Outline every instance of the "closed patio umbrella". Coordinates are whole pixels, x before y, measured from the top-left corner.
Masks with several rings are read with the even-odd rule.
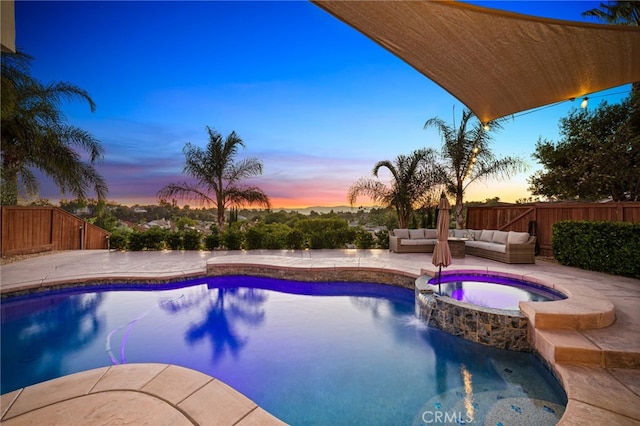
[[[443,192],[438,207],[437,230],[437,241],[433,253],[432,260],[432,264],[439,267],[438,280],[438,290],[440,294],[440,287],[441,269],[450,265],[452,261],[448,241],[448,234],[450,217],[449,215],[450,205]]]

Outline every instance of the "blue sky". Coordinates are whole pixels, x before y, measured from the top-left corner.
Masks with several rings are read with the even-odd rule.
[[[214,1],[179,2],[123,1],[99,2],[16,1],[16,45],[33,57],[32,74],[44,82],[69,81],[88,91],[98,106],[93,114],[85,104],[69,103],[62,106],[70,123],[90,131],[106,147],[105,159],[96,167],[109,184],[109,199],[127,205],[157,203],[155,193],[167,183],[184,181],[182,148],[188,142],[204,147],[207,142],[207,124],[225,135],[235,130],[247,144],[240,156],[260,158],[264,164],[264,175],[252,180],[271,197],[275,208],[345,205],[348,187],[361,177],[370,175],[374,163],[424,147],[438,148],[442,142],[436,132],[422,129],[427,119],[437,116],[448,122],[460,116],[463,106],[447,92],[381,47],[309,2],[297,1],[222,2]],[[469,187],[465,200],[481,200],[498,196],[503,202],[528,197],[526,178],[539,168],[531,156],[538,138],[558,140],[558,120],[579,104],[575,101],[516,117],[494,136],[494,152],[498,155],[519,155],[530,164],[529,171],[504,182],[482,182]],[[598,6],[600,2],[582,1],[501,2],[486,1],[473,4],[540,16],[586,22],[580,13]],[[591,101],[615,102],[630,89],[625,86],[597,94]],[[55,202],[62,198],[58,190],[44,181],[40,196]],[[364,198],[358,204],[369,204]]]

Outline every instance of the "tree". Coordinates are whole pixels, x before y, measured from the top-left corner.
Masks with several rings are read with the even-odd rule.
[[[103,178],[94,168],[94,163],[103,156],[104,151],[99,141],[86,131],[66,123],[66,119],[60,108],[62,102],[68,100],[78,100],[87,102],[92,113],[95,109],[95,104],[86,91],[74,85],[63,82],[44,84],[32,77],[29,73],[31,57],[21,53],[1,53],[1,125],[2,189],[1,204],[6,205],[17,205],[20,186],[24,187],[26,194],[32,196],[38,193],[38,182],[32,170],[38,169],[53,180],[63,194],[69,193],[79,198],[85,198],[92,189],[100,200],[106,197],[107,186]],[[82,154],[88,155],[88,163],[82,160]]]
[[[463,205],[464,194],[469,185],[477,181],[492,178],[497,179],[508,178],[518,172],[526,170],[526,165],[522,159],[508,156],[496,159],[489,146],[492,139],[488,132],[479,121],[472,124],[473,113],[469,110],[464,109],[458,128],[450,126],[441,119],[436,117],[430,119],[425,123],[424,128],[435,127],[443,139],[440,155],[444,172],[444,185],[448,193],[455,197],[456,228],[461,230],[464,226]],[[500,128],[500,122],[492,122],[492,128]]]
[[[600,3],[599,8],[591,9],[581,14],[586,17],[594,17],[609,24],[636,26],[640,26],[640,4],[636,1],[609,1],[608,3]]]
[[[414,210],[427,200],[439,181],[438,168],[435,159],[436,153],[433,149],[418,149],[408,156],[399,155],[393,163],[388,160],[379,161],[374,167],[372,173],[376,179],[366,178],[361,178],[349,188],[348,198],[352,207],[359,196],[366,196],[375,202],[395,208],[398,218],[400,228],[407,228],[411,217]],[[392,181],[390,187],[377,180],[381,168],[387,168],[391,174]]]
[[[560,132],[562,139],[557,143],[541,139],[537,142],[534,156],[545,168],[529,178],[530,190],[534,195],[539,195],[554,199],[571,199],[593,201],[608,197],[615,201],[636,200],[640,199],[640,134],[638,126],[634,123],[631,96],[618,104],[610,105],[603,101],[596,110],[590,111],[586,109],[574,110],[568,116],[560,120]]]
[[[240,181],[246,178],[262,174],[263,165],[258,159],[248,158],[235,162],[234,158],[238,152],[239,147],[245,147],[244,142],[233,130],[224,140],[221,134],[207,126],[209,141],[205,150],[188,142],[183,150],[185,157],[184,173],[194,178],[196,182],[171,183],[158,191],[157,197],[167,199],[174,197],[191,200],[205,204],[213,203],[217,208],[217,214],[218,228],[223,229],[225,221],[225,211],[230,206],[237,206],[257,204],[270,208],[270,201],[267,195],[257,187],[241,185]]]

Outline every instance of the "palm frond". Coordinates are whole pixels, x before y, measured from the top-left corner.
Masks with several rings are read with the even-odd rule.
[[[387,186],[380,182],[380,181],[368,178],[360,178],[357,182],[350,187],[348,193],[348,200],[351,206],[354,206],[359,196],[365,196],[376,202],[389,206],[392,198],[392,191]]]
[[[208,204],[210,203],[215,205],[215,200],[211,199],[208,194],[199,189],[198,187],[186,182],[181,183],[176,183],[168,184],[157,192],[157,197],[160,199],[167,199],[174,198],[182,200],[193,200],[202,204]]]
[[[247,178],[261,175],[263,171],[263,163],[256,158],[246,158],[237,163],[232,164],[226,169],[223,178],[230,184],[234,184],[238,181]]]
[[[269,197],[260,189],[256,187],[251,187],[243,188],[233,187],[226,190],[226,199],[229,203],[229,205],[234,205],[240,207],[247,205],[254,205],[256,204],[261,205],[270,210],[271,206]]]

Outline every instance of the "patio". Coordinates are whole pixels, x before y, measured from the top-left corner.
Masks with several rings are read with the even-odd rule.
[[[551,284],[571,296],[561,303],[527,306],[524,310],[533,326],[533,341],[538,352],[553,369],[565,388],[569,401],[561,424],[639,424],[640,413],[640,281],[567,267],[540,260],[534,265],[510,265],[470,256],[456,260],[449,270],[493,271]],[[382,250],[245,251],[221,252],[111,252],[103,250],[61,252],[23,260],[2,266],[0,288],[3,295],[12,292],[72,283],[131,281],[153,282],[241,271],[259,271],[264,275],[283,276],[300,274],[331,277],[343,274],[394,277],[395,284],[409,286],[419,275],[436,273],[429,254],[397,254]],[[221,382],[197,372],[179,367],[154,364],[138,364],[91,370],[2,395],[2,421],[11,424],[48,419],[54,406],[69,424],[84,424],[93,417],[79,418],[78,403],[82,401],[85,416],[100,413],[101,418],[141,419],[140,412],[148,424],[163,424],[170,418],[181,419],[186,424],[278,424],[279,421]],[[202,407],[194,402],[206,395],[229,398],[227,404]],[[177,383],[192,382],[196,376],[201,387],[175,389],[179,395],[165,395]],[[118,401],[134,401],[130,409],[122,410]],[[118,374],[121,367],[131,369],[123,383],[125,374]]]

